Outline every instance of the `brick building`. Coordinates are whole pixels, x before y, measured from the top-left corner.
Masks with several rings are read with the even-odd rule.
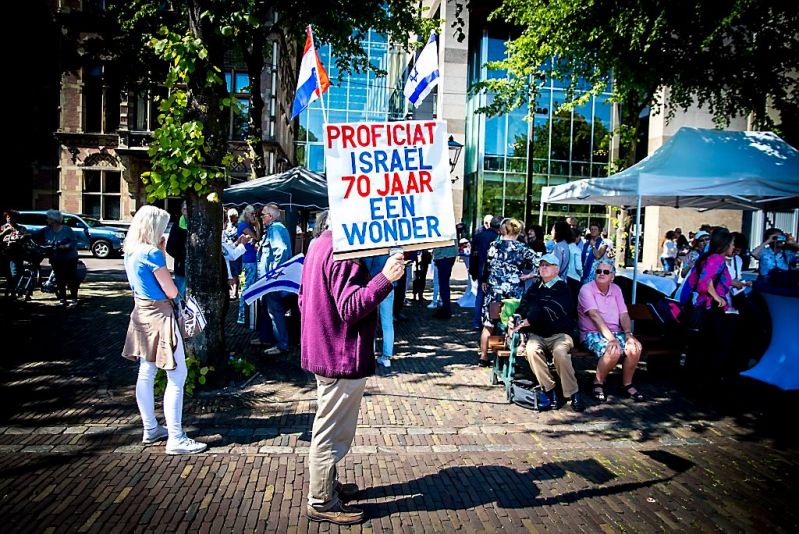
[[[150,169],[148,149],[152,131],[157,127],[158,104],[155,97],[166,92],[164,87],[127,87],[118,81],[113,64],[87,64],[84,60],[74,67],[62,60],[60,67],[58,118],[55,133],[57,145],[55,164],[56,173],[49,190],[38,186],[30,204],[37,208],[58,207],[62,210],[90,215],[105,221],[128,221],[147,197],[140,175]],[[267,38],[268,56],[260,76],[264,107],[260,119],[267,174],[285,170],[292,166],[294,134],[294,125],[290,118],[297,61],[297,45],[280,33],[272,32]],[[245,138],[249,135],[250,79],[245,63],[230,52],[225,59],[224,76],[229,92],[240,104],[230,111],[228,132],[230,148],[233,153],[247,156],[248,148]],[[79,0],[56,0],[50,3],[56,30],[82,37],[92,35],[92,26],[99,20],[97,5]],[[250,178],[253,172],[246,162],[229,168],[229,182],[233,183]],[[179,212],[180,198],[163,200],[163,207],[175,215]]]

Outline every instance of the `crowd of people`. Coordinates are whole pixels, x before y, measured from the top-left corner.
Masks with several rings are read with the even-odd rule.
[[[613,245],[602,233],[603,229],[597,224],[591,224],[585,238],[578,229],[576,220],[570,217],[553,225],[550,240],[545,241],[542,227],[533,225],[525,234],[522,222],[515,219],[487,216],[484,220],[484,228],[473,237],[469,272],[478,282],[474,326],[481,328],[479,365],[489,367],[488,347],[489,337],[499,328],[501,306],[510,299],[520,301],[517,311],[520,321],[510,326],[511,333],[518,332],[524,336],[524,352],[537,379],[553,406],[559,406],[556,383],[546,362],[550,356],[561,381],[561,391],[576,412],[586,408],[571,363],[571,353],[577,339],[598,358],[596,380],[592,393],[597,401],[606,401],[604,382],[608,373],[622,359],[623,393],[637,401],[645,399],[632,382],[641,349],[640,342],[632,335],[629,315],[619,288],[614,283]]]
[[[312,520],[346,524],[363,521],[363,511],[345,503],[360,491],[356,484],[339,482],[336,467],[351,448],[367,378],[381,365],[389,367],[394,354],[394,322],[401,321],[408,287],[422,299],[428,268],[433,267],[435,285],[432,317],[446,321],[452,317],[450,278],[455,261],[461,255],[477,285],[473,323],[480,331],[478,365],[489,366],[487,339],[500,328],[521,337],[521,351],[553,408],[567,398],[575,412],[586,409],[572,363],[572,353],[578,343],[597,358],[590,394],[598,403],[608,401],[607,376],[621,363],[621,395],[638,402],[647,400],[633,382],[643,346],[634,333],[622,290],[615,283],[614,246],[598,224],[591,224],[584,235],[572,217],[555,223],[548,236],[542,226],[525,227],[518,219],[487,216],[483,228],[467,241],[430,251],[334,261],[328,212],[319,213],[305,260],[296,308],[300,313],[300,357],[302,368],[314,374],[317,387],[317,404],[308,462],[310,480],[306,514]],[[183,388],[187,377],[186,357],[174,300],[186,292],[185,266],[188,223],[185,203],[179,219],[165,237],[169,213],[151,205],[136,212],[124,243],[124,265],[135,300],[122,355],[138,362],[136,398],[142,422],[142,443],[166,440],[166,454],[194,454],[208,446],[187,436],[182,427]],[[750,252],[743,234],[705,226],[685,237],[679,228],[667,233],[662,245],[664,270],[675,271],[683,282],[679,291],[690,296],[685,304],[685,325],[696,330],[689,349],[694,375],[708,380],[723,377],[736,341],[738,308],[743,308],[752,285],[743,275],[752,257],[759,261],[760,282],[796,269],[799,249],[793,236],[778,229],[767,230],[762,243]],[[243,295],[258,278],[289,261],[293,248],[278,205],[263,205],[258,218],[253,206],[225,211],[222,241],[232,298],[239,298],[238,320],[245,323],[248,311]],[[51,262],[58,278],[60,303],[73,306],[77,299],[75,237],[58,210],[49,210],[47,226],[30,236],[53,249]],[[272,292],[259,299],[257,334],[251,344],[265,347],[266,355],[278,355],[289,349],[288,308],[295,306],[292,293]],[[166,371],[167,383],[163,399],[164,425],[159,424],[154,409],[154,383],[158,369]],[[6,245],[29,234],[8,211],[0,236]],[[513,319],[501,325],[501,306],[516,303]],[[5,255],[12,273],[19,273],[19,264],[10,253]],[[167,268],[166,254],[174,258],[174,278]]]

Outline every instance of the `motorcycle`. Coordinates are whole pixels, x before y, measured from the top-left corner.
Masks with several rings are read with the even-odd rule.
[[[46,258],[51,260],[58,244],[40,245],[25,235],[17,239],[11,246],[19,247],[16,252],[21,255],[23,262],[22,272],[15,289],[16,297],[27,301],[31,300],[33,292],[37,287],[46,293],[56,293],[57,287],[55,271],[51,269],[49,276],[42,281],[41,263]],[[77,270],[77,277],[79,285],[86,278],[87,269],[84,263],[79,260]]]

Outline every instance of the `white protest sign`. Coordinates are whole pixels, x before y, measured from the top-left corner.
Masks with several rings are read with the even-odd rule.
[[[446,121],[417,121],[326,124],[324,137],[327,181],[334,252],[339,255],[361,251],[363,256],[385,253],[387,248],[401,247],[407,250],[427,248],[419,244],[428,244],[432,247],[453,244],[456,235],[448,155]]]

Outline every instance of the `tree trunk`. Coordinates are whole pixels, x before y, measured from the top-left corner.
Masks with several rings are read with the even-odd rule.
[[[213,202],[205,195],[192,190],[187,191],[188,227],[186,271],[188,290],[198,301],[206,315],[207,325],[203,333],[191,340],[191,347],[202,362],[223,369],[226,362],[224,335],[224,325],[228,304],[228,291],[221,247],[222,225],[222,207],[219,200],[225,183],[216,180],[211,186],[211,191],[218,196]],[[206,62],[197,62],[197,68],[189,80],[188,89],[192,119],[200,120],[204,125],[204,133],[208,150],[206,163],[210,171],[219,171],[219,166],[228,150],[227,129],[227,108],[220,109],[220,100],[228,95],[224,84],[208,84],[206,80],[210,70],[221,76],[213,67],[222,68],[225,48],[224,43],[206,18],[199,17],[202,12],[212,8],[213,2],[206,0],[196,0],[189,3],[189,25],[194,36],[202,41],[208,52]]]
[[[623,136],[622,146],[620,146],[620,154],[621,164],[616,172],[630,167],[636,163],[636,156],[638,144],[638,139],[640,123],[640,115],[646,104],[642,104],[640,99],[631,97],[624,102],[621,115],[621,123],[627,130]]]
[[[263,97],[261,78],[265,63],[264,58],[264,48],[266,43],[265,30],[252,34],[251,50],[245,50],[244,57],[247,65],[250,82],[251,105],[249,112],[249,129],[248,142],[250,149],[251,166],[253,178],[265,176],[267,172],[263,139],[262,120],[265,104]]]
[[[636,163],[636,159],[640,122],[640,115],[646,104],[645,98],[637,98],[633,94],[624,101],[621,116],[621,123],[627,130],[622,137],[622,144],[620,148],[620,160],[615,173],[630,167]],[[617,233],[617,256],[620,251],[621,258],[617,257],[616,264],[626,265],[630,255],[635,256],[634,249],[631,251],[630,240],[635,208],[630,210],[620,210],[620,229]]]
[[[221,252],[222,208],[218,202],[211,202],[204,196],[191,192],[188,197],[187,206],[189,215],[188,224],[186,274],[188,289],[201,305],[207,321],[207,325],[203,333],[191,340],[190,345],[200,360],[221,370],[226,363],[224,324],[228,309],[228,289],[223,257]],[[216,187],[221,196],[222,185]]]

